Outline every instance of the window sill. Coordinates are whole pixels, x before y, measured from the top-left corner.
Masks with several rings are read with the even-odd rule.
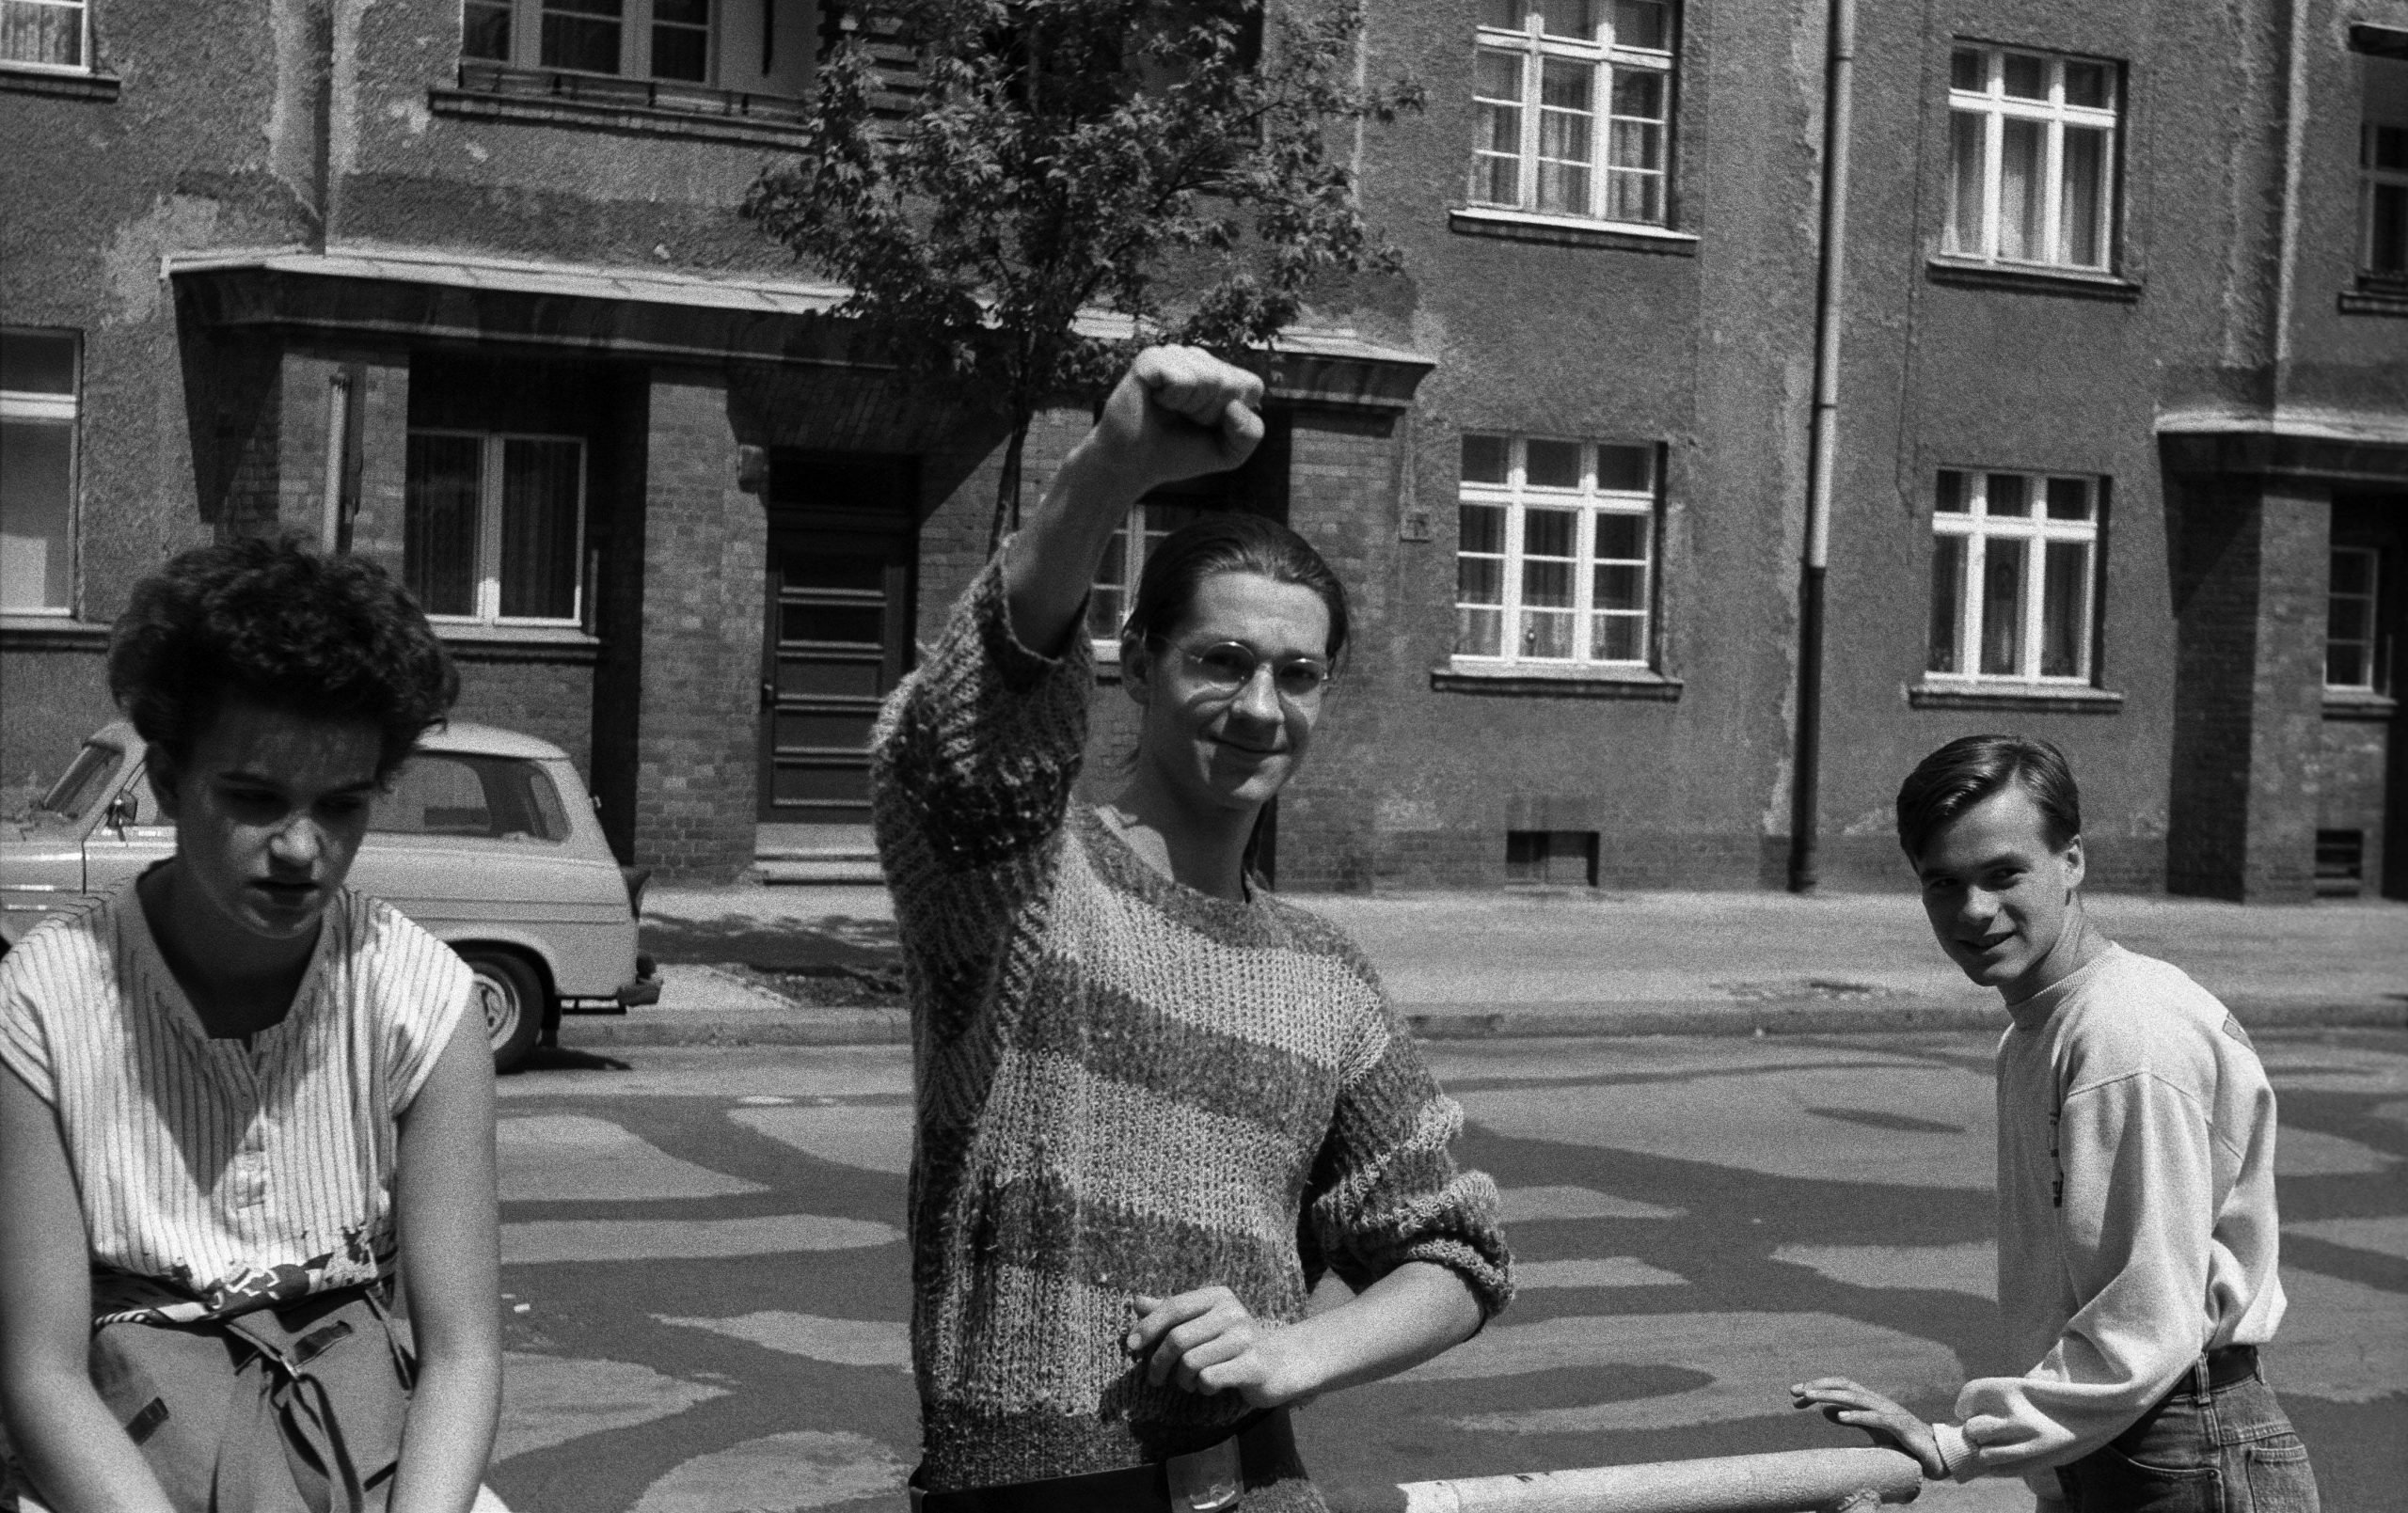
[[[458,87],[431,87],[427,98],[432,114],[458,118],[518,122],[777,148],[792,148],[804,132],[800,102],[675,83],[587,75],[466,60],[460,66]]]
[[[80,622],[66,614],[51,615],[29,612],[0,613],[0,645],[12,650],[102,650],[107,645],[112,628],[109,624]]]
[[[1926,261],[1926,276],[1931,281],[1947,285],[2022,293],[2052,294],[2124,303],[2138,302],[2144,291],[2140,284],[2115,275],[2017,264],[1990,263],[1935,255]]]
[[[1699,238],[1693,234],[1639,224],[1604,222],[1483,207],[1450,207],[1449,227],[1454,233],[1570,246],[1592,247],[1689,257],[1696,256]]]
[[[474,661],[530,661],[586,664],[597,659],[600,641],[576,626],[534,626],[433,622],[439,639],[458,658]]]
[[[1503,696],[1606,699],[1675,701],[1684,688],[1683,681],[1651,669],[1624,667],[1544,666],[1531,664],[1483,664],[1458,660],[1431,670],[1431,686],[1437,691]]]
[[[2322,713],[2326,719],[2378,721],[2388,720],[2396,715],[2400,707],[2398,699],[2368,690],[2326,688],[2322,696]]]
[[[2121,710],[2125,695],[2083,685],[2063,685],[2005,680],[1992,682],[1967,680],[1959,682],[1925,682],[1909,686],[1908,698],[1911,707],[1922,709],[1985,710],[2041,713],[2114,715]]]
[[[2362,276],[2355,289],[2340,292],[2337,302],[2339,313],[2399,317],[2408,317],[2408,281]]]
[[[85,71],[45,69],[0,62],[0,91],[102,102],[115,102],[119,97],[121,81],[116,76]]]

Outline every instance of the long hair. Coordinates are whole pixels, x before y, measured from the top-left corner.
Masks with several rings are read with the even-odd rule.
[[[1187,616],[1204,581],[1226,573],[1250,574],[1307,588],[1322,599],[1328,611],[1329,634],[1325,654],[1334,665],[1343,653],[1349,632],[1348,595],[1334,571],[1309,544],[1288,527],[1262,516],[1236,511],[1211,512],[1170,534],[1148,552],[1133,602],[1119,634],[1124,651],[1175,632]]]
[[[1340,580],[1313,546],[1287,526],[1259,515],[1235,511],[1210,512],[1166,537],[1148,552],[1133,602],[1120,630],[1123,664],[1149,641],[1169,637],[1184,623],[1204,582],[1225,574],[1250,574],[1306,588],[1315,593],[1326,607],[1329,627],[1324,654],[1333,667],[1340,660],[1348,640],[1350,623],[1347,595]],[[1259,812],[1243,855],[1243,867],[1258,886],[1268,884],[1258,863],[1270,807]]]

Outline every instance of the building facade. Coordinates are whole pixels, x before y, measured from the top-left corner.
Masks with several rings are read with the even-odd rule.
[[[1089,619],[1102,647],[1149,542],[1199,508],[1249,508],[1282,516],[1323,548],[1355,594],[1357,640],[1328,704],[1320,756],[1279,804],[1274,855],[1283,887],[1779,886],[1790,865],[1800,729],[1800,608],[1822,332],[1830,471],[1815,825],[1822,877],[1844,886],[1894,881],[1888,803],[1900,775],[1932,746],[1976,729],[2045,734],[2075,759],[2095,880],[2258,901],[2408,890],[2408,769],[2392,685],[2408,568],[2408,0],[1856,3],[1846,134],[1827,151],[1832,8],[1823,0],[1374,0],[1366,61],[1421,80],[1428,109],[1365,134],[1356,156],[1367,213],[1404,256],[1401,276],[1361,282],[1267,355],[1270,438],[1244,470],[1145,502],[1099,582]],[[189,544],[290,529],[388,563],[420,596],[464,664],[463,714],[546,736],[579,761],[623,857],[676,876],[839,874],[861,863],[868,721],[983,558],[1000,443],[862,356],[829,312],[840,296],[736,213],[746,185],[791,144],[828,21],[811,0],[0,0],[0,785],[24,803],[106,715],[105,629],[139,575]],[[1130,728],[1108,655],[1100,664],[1091,780],[1107,781]],[[1846,153],[1844,242],[1819,230],[1830,151]],[[1061,415],[1031,438],[1035,487],[1084,420]]]

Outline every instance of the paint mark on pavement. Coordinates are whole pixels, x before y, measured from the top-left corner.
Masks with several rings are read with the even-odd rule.
[[[2367,1174],[2384,1172],[2396,1162],[2396,1158],[2355,1141],[2312,1129],[2286,1126],[2277,1132],[2275,1151],[2275,1171],[2278,1177]]]
[[[1785,1245],[1773,1252],[1772,1260],[1807,1267],[1834,1281],[1860,1287],[1956,1291],[1995,1301],[1996,1253],[1994,1242],[1983,1240],[1934,1247]]]
[[[912,1109],[907,1104],[851,1104],[817,1107],[746,1108],[731,1111],[727,1117],[803,1153],[832,1162],[895,1175],[908,1174],[912,1138]]]
[[[2328,1220],[2284,1224],[2285,1233],[2305,1236],[2339,1246],[2408,1261],[2408,1215],[2388,1217]]]
[[[1861,1068],[1796,1068],[1616,1086],[1608,1097],[1571,1097],[1548,1088],[1466,1090],[1457,1095],[1468,1117],[1489,1130],[1513,1138],[1627,1151],[1740,1169],[1780,1177],[1829,1181],[1841,1173],[1850,1183],[1987,1190],[1995,1183],[1993,1095],[1987,1072],[1925,1067],[1887,1067],[1873,1077]],[[1964,1125],[1962,1133],[1895,1127],[1899,1116],[1924,1124]],[[1861,1111],[1864,1120],[1836,1120],[1842,1111]]]
[[[857,1433],[805,1430],[772,1435],[688,1460],[650,1486],[632,1513],[785,1513],[801,1508],[818,1508],[903,1488],[910,1467],[884,1445]]]
[[[1592,1259],[1574,1259],[1541,1262],[1518,1262],[1513,1269],[1515,1285],[1519,1291],[1552,1288],[1655,1286],[1687,1284],[1687,1280],[1676,1273],[1656,1268],[1634,1257],[1621,1256]]]
[[[505,1117],[496,1123],[500,1197],[503,1202],[541,1201],[645,1200],[720,1197],[767,1190],[760,1184],[710,1170],[671,1156],[607,1119],[568,1113]]]
[[[1790,1413],[1787,1385],[1797,1377],[1777,1375],[1779,1362],[1813,1362],[1816,1371],[1846,1372],[1903,1399],[1950,1397],[1964,1378],[1957,1355],[1942,1344],[1830,1313],[1779,1314],[1743,1312],[1575,1316],[1490,1330],[1396,1379],[1406,1381],[1441,1381],[1493,1378],[1542,1371],[1628,1365],[1671,1365],[1713,1377],[1708,1385],[1663,1396],[1476,1415],[1450,1420],[1459,1427],[1479,1432],[1553,1433],[1672,1428]]]
[[[1577,1186],[1536,1186],[1500,1189],[1500,1219],[1506,1222],[1592,1219],[1668,1220],[1682,1218],[1687,1211],[1623,1198]]]
[[[725,1390],[673,1378],[633,1363],[508,1352],[504,1353],[501,1417],[491,1459],[495,1462],[584,1437],[667,1417],[725,1394]]]
[[[660,1323],[712,1332],[782,1352],[829,1363],[854,1366],[883,1366],[910,1370],[908,1326],[898,1321],[835,1318],[773,1309],[725,1318],[654,1316]]]
[[[658,1259],[697,1259],[869,1248],[898,1242],[903,1234],[893,1226],[880,1222],[800,1214],[714,1221],[555,1221],[505,1223],[501,1230],[501,1260],[505,1266],[573,1261],[594,1262]]]
[[[2289,1307],[2269,1352],[2269,1378],[2280,1395],[2298,1394],[2343,1402],[2370,1402],[2408,1390],[2408,1310],[2400,1294],[2286,1265],[2280,1271]]]

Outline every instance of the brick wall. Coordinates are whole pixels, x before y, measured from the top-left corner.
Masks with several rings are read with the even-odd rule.
[[[2170,890],[2253,902],[2301,901],[2312,896],[2316,794],[2313,759],[2321,735],[2322,632],[2328,566],[2329,495],[2309,487],[2242,481],[2187,487],[2178,497],[2173,599],[2178,626],[2166,882]]]
[[[740,874],[753,859],[757,808],[757,697],[766,527],[761,501],[738,488],[737,441],[722,383],[710,374],[656,370],[651,384],[646,431],[642,664],[635,791],[634,859],[670,878],[725,881]]]

